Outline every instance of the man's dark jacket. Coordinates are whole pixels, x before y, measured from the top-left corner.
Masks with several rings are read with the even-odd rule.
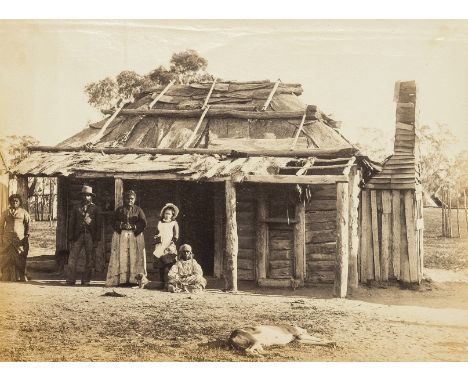
[[[100,241],[101,237],[101,221],[100,210],[95,204],[91,203],[86,208],[81,204],[72,209],[71,215],[69,219],[68,236],[68,240],[75,241],[79,238],[80,234],[86,231],[90,233],[92,237],[94,242]],[[89,224],[86,224],[85,219],[87,215],[91,220]]]

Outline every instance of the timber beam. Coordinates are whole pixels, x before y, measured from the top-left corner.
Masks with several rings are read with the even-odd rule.
[[[333,184],[339,182],[348,182],[348,177],[344,175],[248,175],[240,178],[239,182],[269,183],[278,184]]]
[[[330,149],[285,150],[247,150],[243,151],[220,149],[188,148],[184,149],[180,148],[142,148],[120,147],[112,147],[102,148],[82,146],[83,147],[68,147],[46,146],[31,146],[27,149],[32,152],[47,152],[51,153],[58,152],[91,152],[103,154],[130,154],[171,155],[196,154],[203,155],[222,155],[234,157],[292,157],[290,158],[300,157],[337,158],[335,157],[347,156],[349,157],[357,154],[358,150],[354,148]]]
[[[283,119],[297,119],[301,120],[304,114],[304,111],[283,112],[271,111],[255,111],[233,110],[212,109],[207,113],[206,117],[225,118],[250,119],[264,120]],[[204,111],[199,109],[191,110],[156,109],[122,109],[119,113],[119,115],[125,115],[136,116],[140,115],[145,116],[158,116],[184,118],[199,118]],[[318,119],[316,110],[309,109],[307,116],[307,119]],[[114,114],[115,110],[101,110],[102,114],[110,115]]]

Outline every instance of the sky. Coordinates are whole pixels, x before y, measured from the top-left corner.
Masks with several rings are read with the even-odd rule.
[[[458,139],[454,152],[465,148],[468,134],[468,21],[389,20],[385,21],[357,20],[328,21],[324,20],[154,20],[54,21],[2,20],[0,24],[0,130],[2,134],[32,135],[45,145],[54,145],[85,128],[88,122],[101,119],[99,113],[88,104],[83,89],[87,83],[118,74],[121,70],[133,70],[143,75],[160,65],[167,65],[172,53],[193,48],[208,60],[208,71],[218,77],[231,80],[277,80],[303,84],[304,92],[301,97],[304,103],[316,105],[326,113],[343,122],[342,132],[354,142],[362,139],[360,128],[378,128],[393,136],[395,123],[394,84],[396,80],[417,80],[418,88],[419,124],[445,124]]]

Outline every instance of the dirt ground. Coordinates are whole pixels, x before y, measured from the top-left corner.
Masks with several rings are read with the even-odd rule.
[[[58,274],[33,274],[33,281],[26,283],[0,283],[0,361],[7,361],[468,361],[468,236],[464,228],[461,239],[443,239],[439,237],[438,209],[425,210],[426,243],[426,275],[430,279],[414,290],[404,290],[395,285],[378,288],[362,287],[348,299],[331,299],[331,286],[293,290],[257,289],[250,283],[240,283],[241,293],[229,294],[221,292],[216,280],[210,280],[206,293],[195,295],[166,293],[158,290],[140,290],[128,288],[114,288],[124,297],[109,297],[102,294],[112,291],[103,287],[103,281],[94,281],[91,287],[66,287]],[[298,344],[269,348],[264,358],[254,358],[228,348],[226,340],[233,329],[254,324],[298,324],[319,337],[335,341],[337,346],[333,348]],[[32,241],[37,255],[43,255],[52,249],[46,238],[50,228],[36,223]]]

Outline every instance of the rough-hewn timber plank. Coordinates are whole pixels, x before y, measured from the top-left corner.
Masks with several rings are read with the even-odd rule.
[[[400,240],[401,230],[401,226],[400,222],[402,217],[400,213],[400,191],[396,190],[392,191],[392,240],[391,251],[392,257],[393,273],[394,277],[398,280],[400,279],[400,246],[401,238]]]
[[[263,193],[259,192],[259,196],[257,200],[257,221],[256,226],[257,230],[256,239],[256,263],[257,275],[256,273],[257,280],[266,278],[267,273],[266,269],[268,246],[268,227],[266,223],[261,221],[267,217],[267,205],[265,197]]]
[[[237,292],[237,261],[239,242],[237,232],[236,209],[236,193],[235,184],[230,181],[225,181],[225,195],[226,217],[226,269],[225,271],[226,289],[233,292]]]
[[[372,241],[372,251],[374,263],[374,277],[376,281],[381,281],[380,257],[379,238],[378,232],[377,201],[377,195],[376,191],[372,190],[371,193],[371,207]]]
[[[406,229],[407,234],[408,250],[409,264],[410,278],[410,282],[418,282],[419,277],[418,266],[418,259],[416,251],[416,240],[415,236],[416,232],[415,226],[414,211],[414,193],[410,191],[406,191],[404,195],[405,207]]]
[[[371,237],[371,223],[370,200],[370,192],[364,189],[361,193],[361,236],[360,259],[360,276],[361,282],[367,282],[367,280],[373,279],[374,272],[373,269],[373,263]]]
[[[401,195],[400,204],[400,223],[401,227],[400,242],[400,280],[404,282],[410,282],[409,260],[408,253],[407,229],[406,222],[405,203],[403,195]]]
[[[391,191],[385,190],[382,193],[382,234],[381,245],[382,249],[381,260],[381,276],[383,281],[388,281],[389,277],[390,255],[391,247],[390,249],[391,239],[391,223],[392,201]]]
[[[357,166],[353,166],[350,171],[349,194],[349,263],[348,284],[348,288],[351,292],[357,288],[359,280],[358,262],[359,240],[359,226],[358,222],[359,216],[359,198],[360,190],[359,186],[360,180],[360,171],[357,170]]]
[[[337,198],[336,202],[337,216],[337,253],[335,271],[334,296],[342,298],[347,296],[348,282],[348,272],[349,250],[349,202],[348,183],[342,182],[336,184],[337,190]]]
[[[306,268],[305,245],[305,201],[302,201],[296,204],[295,215],[296,223],[294,227],[294,236],[295,270],[295,278],[303,284],[305,277]]]

